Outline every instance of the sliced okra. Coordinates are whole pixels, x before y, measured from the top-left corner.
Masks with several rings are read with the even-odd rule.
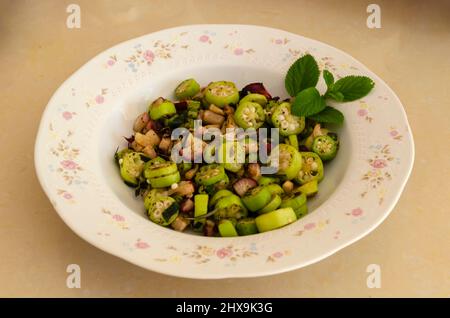
[[[292,146],[285,144],[279,144],[271,153],[270,158],[271,162],[277,160],[276,156],[278,156],[278,174],[283,175],[288,181],[296,177],[302,166],[302,158],[300,153]]]
[[[330,136],[328,135],[324,135],[320,136],[317,136],[314,140],[312,145],[312,149],[322,160],[323,161],[327,161],[331,160],[336,156],[338,148],[338,142]]]
[[[291,103],[285,102],[279,105],[273,112],[271,119],[274,126],[280,130],[280,135],[284,136],[295,135],[301,133],[305,126],[305,118],[296,116],[291,113]]]
[[[249,190],[242,198],[242,201],[247,208],[251,211],[253,212],[257,211],[261,209],[269,203],[271,199],[271,194],[269,190],[265,187],[263,186],[259,186]]]
[[[200,86],[198,82],[191,78],[183,81],[176,87],[175,91],[175,95],[178,100],[183,100],[191,98],[200,92]]]
[[[133,187],[138,186],[141,174],[144,168],[145,164],[140,153],[136,152],[126,152],[119,161],[120,170],[120,174],[122,178],[126,184]]]
[[[270,212],[277,209],[280,205],[282,201],[281,197],[277,194],[273,194],[272,197],[271,201],[268,204],[258,211],[259,214],[262,214]]]
[[[176,110],[175,106],[172,102],[161,97],[157,99],[150,105],[149,110],[149,114],[152,120],[158,120],[164,117],[170,116],[171,115],[176,114]]]
[[[225,178],[226,174],[222,165],[216,164],[211,164],[203,166],[202,166],[196,174],[195,178],[195,182],[200,185],[208,186],[217,183]]]
[[[237,221],[236,228],[237,231],[240,236],[251,235],[258,233],[258,231],[255,220],[254,218],[245,218]]]
[[[239,105],[248,102],[257,103],[262,106],[266,106],[267,102],[268,102],[266,97],[264,95],[255,93],[252,93],[245,96],[239,101]]]
[[[261,105],[255,102],[241,102],[237,108],[234,114],[234,119],[236,123],[241,127],[245,129],[249,128],[253,128],[257,129],[263,125],[265,121],[265,114],[263,109]]]
[[[208,85],[205,90],[204,95],[205,100],[208,105],[213,104],[217,106],[222,108],[226,105],[235,104],[239,101],[239,92],[234,83],[226,81],[220,81],[216,82],[213,82]]]
[[[316,153],[312,152],[301,152],[302,160],[303,164],[295,179],[299,183],[302,185],[311,181],[316,180],[319,182],[323,179],[324,172],[322,160],[320,158]]]
[[[160,225],[166,226],[173,222],[178,216],[179,206],[175,199],[171,197],[159,195],[155,195],[150,201],[148,205],[148,215],[151,221]]]

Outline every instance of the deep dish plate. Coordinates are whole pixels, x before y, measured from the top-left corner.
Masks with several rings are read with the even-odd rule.
[[[414,154],[413,140],[404,109],[394,92],[377,76],[349,55],[326,44],[277,29],[244,25],[191,25],[164,30],[124,42],[99,54],[67,79],[51,98],[42,117],[35,147],[35,166],[40,183],[58,213],[70,228],[84,239],[101,249],[142,267],[169,275],[194,278],[217,278],[262,276],[293,270],[321,260],[366,235],[386,218],[399,198],[412,169]],[[325,168],[325,180],[321,184],[319,195],[310,202],[310,214],[297,222],[279,230],[246,237],[230,238],[211,238],[179,233],[154,224],[145,218],[142,203],[121,180],[112,158],[117,147],[126,145],[122,137],[130,134],[135,117],[146,109],[149,102],[159,96],[171,96],[173,88],[183,79],[193,76],[203,85],[216,80],[232,80],[239,86],[261,80],[274,96],[288,97],[284,87],[284,74],[293,61],[306,52],[311,53],[319,63],[319,68],[331,70],[336,77],[351,74],[367,75],[375,81],[375,89],[362,100],[335,106],[345,114],[345,123],[338,131],[342,144],[337,158]],[[323,90],[325,86],[321,78],[318,86]]]

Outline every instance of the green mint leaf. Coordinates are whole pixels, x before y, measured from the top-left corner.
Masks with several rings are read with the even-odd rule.
[[[292,113],[297,116],[302,116],[307,117],[318,113],[322,111],[326,106],[325,101],[318,91],[315,87],[311,87],[303,90],[295,96],[295,100],[292,107]]]
[[[363,76],[356,76],[350,75],[352,76],[347,76],[340,79],[334,83],[332,91],[341,93],[344,97],[342,101],[347,102],[356,100],[365,96],[371,91],[375,84],[370,78]]]
[[[328,106],[320,112],[316,114],[309,116],[309,118],[321,123],[326,123],[341,124],[344,120],[344,115],[338,110],[330,106]]]
[[[327,70],[323,70],[323,77],[328,88],[330,89],[330,88],[334,83],[334,77],[332,73]]]
[[[330,90],[332,91],[328,91],[325,95],[325,98],[330,98],[334,100],[339,102],[343,102],[344,100],[344,96],[341,92],[337,92],[333,90]]]
[[[305,89],[311,87],[315,87],[318,81],[320,73],[317,63],[312,55],[307,54],[303,56],[293,63],[289,69],[286,75],[285,80],[285,87],[290,96],[296,96],[300,92]]]

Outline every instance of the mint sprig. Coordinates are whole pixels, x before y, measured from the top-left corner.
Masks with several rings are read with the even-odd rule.
[[[326,84],[328,88],[329,89],[334,83],[334,77],[332,73],[325,69],[324,71],[323,69],[323,77]]]
[[[307,88],[316,86],[320,75],[320,71],[314,57],[309,54],[303,56],[294,62],[289,69],[286,75],[285,80],[285,87],[287,91],[291,97],[296,96],[298,93]]]
[[[301,91],[301,92],[297,94],[293,103],[292,112],[294,115],[307,117],[318,113],[322,111],[326,106],[325,101],[318,90],[314,87],[310,87]]]
[[[320,112],[316,114],[309,116],[309,118],[314,120],[317,122],[326,123],[337,124],[341,124],[344,120],[344,115],[340,111],[335,108],[330,106],[325,106],[327,107]]]
[[[351,75],[342,78],[337,81],[329,87],[328,92],[328,96],[325,94],[326,97],[329,97],[335,99],[336,94],[340,93],[339,96],[343,96],[340,101],[347,102],[356,100],[361,98],[367,95],[371,91],[375,84],[371,79],[365,76],[357,76]]]
[[[332,73],[328,70],[323,70],[323,77],[327,87],[326,92],[322,97],[316,87],[320,75],[320,71],[314,57],[309,54],[303,56],[293,63],[286,74],[285,81],[285,87],[290,96],[296,96],[292,106],[292,113],[297,116],[307,117],[319,122],[341,124],[344,119],[344,115],[338,110],[330,106],[326,106],[326,100],[329,99],[339,102],[347,102],[356,100],[368,95],[375,85],[373,80],[365,76],[360,76],[352,75],[341,78],[336,81]]]

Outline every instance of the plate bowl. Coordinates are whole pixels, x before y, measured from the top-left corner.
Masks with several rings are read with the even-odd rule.
[[[163,30],[122,43],[96,56],[65,81],[51,99],[42,117],[35,148],[35,166],[41,185],[58,213],[70,228],[87,241],[101,249],[147,269],[175,276],[194,278],[218,278],[263,276],[293,270],[321,260],[366,235],[385,219],[395,205],[411,172],[414,155],[413,140],[404,110],[398,98],[382,80],[349,55],[323,43],[280,30],[249,25],[194,25]],[[288,97],[284,87],[284,76],[291,63],[307,52],[315,56],[321,70],[328,69],[337,77],[353,74],[370,76],[375,82],[375,89],[362,100],[334,105],[345,114],[345,125],[336,128],[341,140],[339,155],[324,168],[326,177],[320,185],[320,192],[309,204],[310,214],[283,229],[246,237],[230,238],[205,237],[180,233],[154,224],[146,218],[141,200],[121,180],[112,157],[117,148],[125,146],[124,136],[130,135],[134,120],[157,96],[173,96],[173,89],[183,79],[193,77],[203,85],[215,80],[231,80],[241,87],[251,82],[263,82],[273,96]],[[318,89],[324,91],[325,83],[320,79]]]

